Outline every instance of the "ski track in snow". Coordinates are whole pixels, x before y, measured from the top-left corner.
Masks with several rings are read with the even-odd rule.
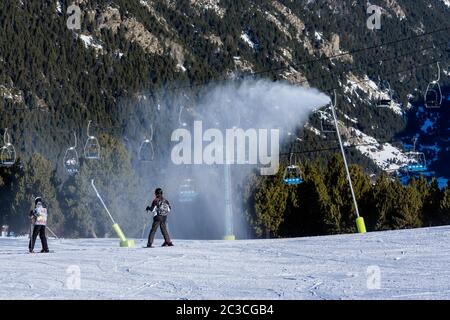
[[[175,240],[175,247],[146,249],[140,248],[145,240],[137,240],[137,248],[118,248],[118,239],[49,239],[49,245],[54,254],[26,254],[28,238],[0,238],[0,299],[235,299],[450,299],[450,227],[420,229],[331,236],[285,239],[222,241]],[[81,290],[72,290],[67,287],[67,267],[77,265],[81,271]],[[381,273],[380,289],[367,289],[367,270],[368,266],[379,266]],[[36,249],[40,250],[39,240]]]

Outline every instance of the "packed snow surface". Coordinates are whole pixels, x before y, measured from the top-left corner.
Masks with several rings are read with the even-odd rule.
[[[286,239],[215,241],[176,240],[174,247],[140,248],[144,241],[138,240],[136,248],[119,248],[117,239],[51,239],[49,244],[54,253],[29,255],[26,251],[28,239],[24,238],[0,238],[0,298],[5,299],[423,299],[450,299],[450,226],[420,229],[318,237]],[[73,287],[73,270],[80,270],[79,290]]]

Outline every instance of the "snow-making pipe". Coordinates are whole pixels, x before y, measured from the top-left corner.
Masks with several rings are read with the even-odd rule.
[[[134,240],[127,240],[123,232],[118,224],[116,223],[107,207],[94,184],[94,179],[91,179],[91,184],[97,196],[102,204],[108,215],[110,219],[113,224],[112,227],[113,229],[116,233],[120,240],[120,246],[123,247],[132,247],[136,246]]]
[[[335,110],[336,102],[336,93],[334,90],[334,102],[332,101],[330,103],[336,129],[336,132],[340,146],[346,172],[347,178],[350,188],[354,204],[357,217],[356,221],[357,229],[359,233],[366,233],[366,229],[363,217],[360,216],[357,202],[353,187],[353,186],[349,170],[341,137],[340,133],[336,114]]]

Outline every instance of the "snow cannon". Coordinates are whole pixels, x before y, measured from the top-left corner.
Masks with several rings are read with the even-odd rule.
[[[120,240],[120,247],[134,247],[135,245],[135,241],[133,240],[127,240],[123,232],[120,227],[117,223],[114,223],[112,226],[113,230],[115,231],[118,236]]]
[[[365,223],[363,217],[358,217],[356,220],[356,222],[358,233],[364,234],[365,232],[366,234],[366,230]]]
[[[104,202],[97,189],[94,184],[94,180],[92,178],[91,183],[91,184],[96,194],[106,211],[113,224],[112,227],[113,229],[116,233],[120,240],[120,247],[134,247],[135,245],[135,241],[133,240],[127,240],[123,232],[120,227],[114,220],[112,216]]]

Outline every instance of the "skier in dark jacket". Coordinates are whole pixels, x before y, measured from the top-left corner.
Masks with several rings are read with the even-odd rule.
[[[30,234],[29,251],[30,253],[34,253],[34,248],[37,237],[39,235],[41,241],[42,247],[41,253],[47,253],[49,252],[46,235],[47,209],[41,197],[37,197],[35,200],[35,208],[30,211],[30,217],[32,220],[33,226],[33,230],[31,236]]]
[[[153,243],[156,232],[159,225],[165,241],[162,246],[173,246],[168,233],[166,225],[167,215],[171,211],[171,207],[169,201],[163,197],[163,192],[161,188],[157,188],[155,191],[155,198],[152,202],[151,206],[147,207],[146,210],[154,214],[152,228],[149,234],[148,239],[147,247],[151,248]]]

